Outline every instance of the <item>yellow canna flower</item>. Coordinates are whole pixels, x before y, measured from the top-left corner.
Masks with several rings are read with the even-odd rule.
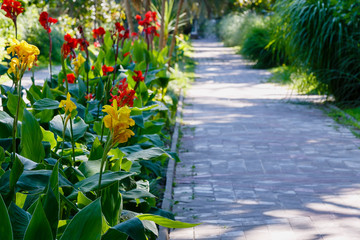
[[[111,131],[113,138],[113,142],[116,143],[123,143],[127,141],[130,137],[134,135],[134,134],[129,128],[128,130],[129,127],[134,125],[135,124],[134,120],[130,118],[130,116],[131,110],[126,106],[123,107],[119,109],[118,108],[116,98],[113,102],[113,106],[107,105],[105,105],[103,110],[102,111],[107,113],[109,115],[106,115],[103,119],[105,127],[109,129]]]
[[[143,33],[142,32],[144,28],[143,26],[139,25],[138,28],[139,33]]]
[[[10,68],[8,70],[9,75],[11,73],[15,73],[13,74],[17,77],[15,78],[18,79],[20,78],[20,69],[21,69],[19,60],[17,59],[19,58],[12,58],[10,64]]]
[[[61,100],[60,104],[59,105],[60,108],[64,108],[65,112],[65,114],[69,114],[70,117],[72,111],[76,109],[77,107],[74,102],[72,102],[70,98],[71,98],[71,96],[69,92],[67,94],[67,99],[65,100]]]
[[[32,68],[35,61],[36,61],[37,57],[40,53],[39,49],[35,46],[27,43],[27,42],[22,40],[21,42],[15,39],[14,38],[10,44],[10,47],[7,49],[7,53],[14,55],[12,56],[17,56],[20,63],[19,66],[21,66],[22,71],[26,70],[22,68]]]
[[[126,20],[126,16],[124,11],[122,10],[120,14],[120,18],[123,20]]]
[[[74,69],[77,76],[78,74],[78,72],[79,70],[82,65],[86,60],[81,54],[82,53],[79,53],[78,57],[74,59],[73,58],[72,64],[74,65]]]

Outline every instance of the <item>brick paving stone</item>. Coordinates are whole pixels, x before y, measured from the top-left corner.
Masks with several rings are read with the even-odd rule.
[[[182,161],[176,167],[173,210],[178,220],[202,224],[192,229],[174,229],[169,236],[174,240],[187,239],[257,240],[261,239],[280,240],[330,240],[334,239],[349,240],[360,238],[360,141],[346,128],[336,123],[312,102],[322,98],[297,95],[287,88],[274,84],[266,83],[266,78],[270,75],[269,71],[252,69],[251,64],[235,54],[233,49],[224,47],[218,42],[202,40],[194,40],[195,56],[198,63],[196,70],[197,80],[187,92],[183,113],[182,137],[179,152]]]

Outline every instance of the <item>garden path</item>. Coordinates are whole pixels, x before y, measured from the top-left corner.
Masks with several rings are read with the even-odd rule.
[[[300,104],[301,96],[291,95],[289,90],[278,85],[265,83],[270,73],[264,70],[255,70],[232,49],[223,47],[221,43],[197,39],[194,43],[195,51],[195,59],[199,62],[196,71],[198,79],[186,93],[185,106],[183,111],[182,138],[180,144],[180,157],[182,162],[177,164],[175,180],[173,211],[177,214],[176,219],[183,221],[203,223],[195,228],[173,230],[169,236],[174,240],[204,239],[289,240],[324,240],[337,239],[345,240],[360,239],[360,139],[355,138],[348,129],[336,123],[321,110],[311,104]]]

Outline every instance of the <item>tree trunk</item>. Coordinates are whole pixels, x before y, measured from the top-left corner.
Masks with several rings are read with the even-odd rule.
[[[173,35],[170,49],[169,53],[169,57],[168,68],[170,68],[171,60],[172,53],[175,47],[176,41],[176,37],[178,29],[179,19],[181,12],[182,7],[184,0],[180,0],[178,7],[177,15],[176,18],[176,22],[174,31]]]
[[[151,11],[150,10],[151,1],[149,0],[145,0],[145,12]]]
[[[130,3],[129,1],[131,0],[125,0],[125,9],[127,17],[127,21],[129,26],[130,31],[130,35],[131,37],[131,33],[135,32],[134,29],[132,14],[131,9]]]
[[[162,0],[161,17],[161,25],[160,29],[159,46],[159,51],[161,51],[165,46],[164,35],[165,31],[164,27],[165,29],[165,17],[164,19],[165,11],[165,4],[166,0]]]

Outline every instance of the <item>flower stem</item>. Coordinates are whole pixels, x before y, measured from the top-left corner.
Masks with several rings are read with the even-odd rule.
[[[49,77],[50,83],[52,83],[52,62],[51,58],[52,54],[52,39],[50,33],[48,33],[49,39],[49,69],[50,79]]]
[[[62,69],[66,85],[66,90],[65,94],[69,93],[68,92],[68,83],[66,73],[65,64],[65,60],[62,56],[61,62],[62,66]]]
[[[15,159],[16,147],[16,139],[17,125],[19,113],[21,97],[21,76],[17,85],[18,99],[16,111],[16,113],[14,117],[13,128],[12,137],[13,139],[12,144],[13,152],[13,156]]]
[[[101,195],[101,189],[100,191],[101,185],[103,171],[103,168],[105,163],[107,159],[107,155],[110,150],[112,146],[111,141],[112,143],[112,136],[109,134],[106,145],[105,146],[101,162],[99,177],[98,187],[97,192],[97,196],[100,197]]]
[[[75,146],[73,134],[73,130],[71,116],[70,119],[70,123],[71,139],[72,148],[73,162],[73,166],[75,166]]]

